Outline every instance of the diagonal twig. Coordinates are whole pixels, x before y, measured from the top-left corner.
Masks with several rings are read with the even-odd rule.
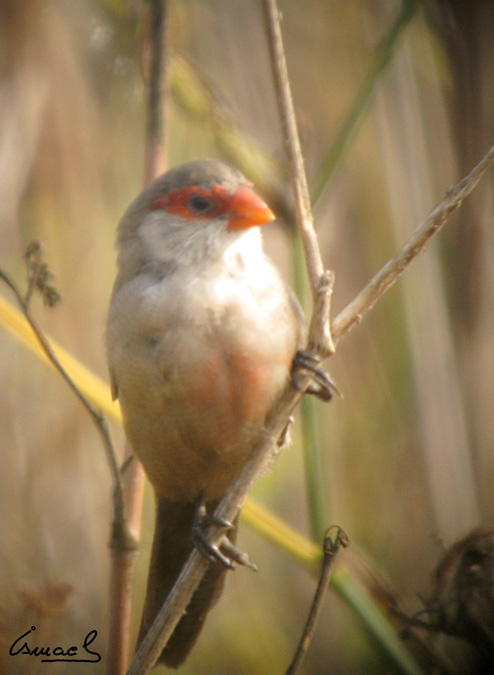
[[[455,210],[459,208],[463,200],[473,191],[485,172],[494,163],[494,145],[466,177],[447,190],[443,198],[425,219],[421,226],[414,231],[406,243],[394,257],[386,263],[359,293],[338,315],[331,323],[331,332],[335,344],[354,326],[361,321],[364,314],[368,312],[388,288],[395,282],[417,255],[423,251],[431,239],[442,227]]]

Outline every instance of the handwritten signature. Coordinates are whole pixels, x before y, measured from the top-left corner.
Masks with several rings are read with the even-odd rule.
[[[61,646],[51,647],[31,647],[25,638],[37,629],[31,625],[31,629],[17,638],[12,644],[9,650],[11,656],[27,655],[31,656],[42,657],[40,662],[77,662],[96,663],[101,660],[101,656],[98,652],[88,648],[97,637],[97,630],[91,630],[84,639],[79,656],[79,646],[71,646],[65,649]],[[85,654],[87,658],[82,658]]]

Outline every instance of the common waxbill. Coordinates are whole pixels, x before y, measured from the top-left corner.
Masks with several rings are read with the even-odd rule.
[[[292,291],[263,252],[260,227],[275,217],[239,171],[217,160],[201,160],[178,166],[152,182],[128,208],[118,227],[118,272],[110,305],[107,329],[107,348],[113,396],[119,399],[127,437],[154,489],[158,508],[141,634],[145,635],[194,546],[192,534],[199,506],[211,513],[238,473],[252,449],[266,419],[289,380],[295,355],[304,346],[305,326],[302,312]],[[213,562],[159,659],[173,668],[181,664],[194,644],[206,616],[222,589],[226,567],[220,562]]]

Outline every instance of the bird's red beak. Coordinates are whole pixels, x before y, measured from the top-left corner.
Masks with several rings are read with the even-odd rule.
[[[232,230],[243,229],[262,225],[275,219],[275,215],[263,200],[257,195],[253,189],[247,186],[239,186],[233,195],[229,204],[230,217],[228,223],[227,229]]]

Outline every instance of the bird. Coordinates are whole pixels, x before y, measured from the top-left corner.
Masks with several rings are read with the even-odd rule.
[[[302,368],[315,372],[320,396],[330,398],[327,376],[314,367],[314,360],[304,352],[306,329],[303,313],[295,295],[263,250],[260,227],[276,217],[240,171],[219,160],[201,159],[175,167],[153,181],[129,206],[117,228],[117,271],[107,319],[106,341],[112,396],[119,400],[127,439],[153,487],[156,500],[156,518],[149,573],[139,640],[145,636],[194,546],[198,546],[213,561],[158,660],[172,668],[179,667],[192,649],[207,615],[222,591],[226,570],[238,561],[254,568],[235,546],[237,523],[229,524],[222,549],[212,550],[200,532],[248,458],[270,412],[289,383],[300,386],[294,371],[294,360]]]

